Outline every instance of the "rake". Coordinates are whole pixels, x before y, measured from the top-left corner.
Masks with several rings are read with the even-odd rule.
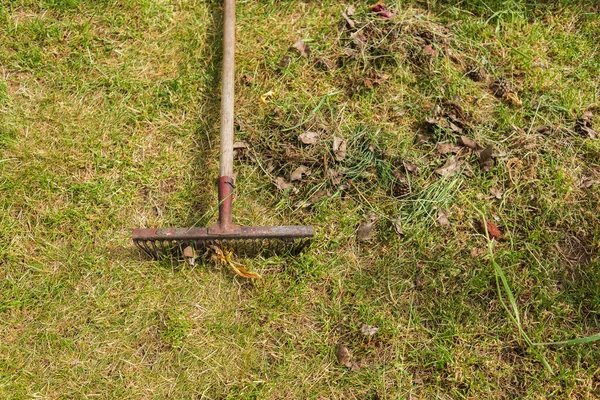
[[[133,242],[140,249],[154,259],[181,254],[190,246],[199,254],[212,246],[231,248],[240,253],[252,255],[266,251],[297,253],[309,245],[314,234],[312,226],[294,226],[246,227],[235,225],[232,218],[232,208],[234,187],[233,170],[234,111],[234,66],[235,44],[235,0],[224,0],[223,70],[222,75],[220,150],[220,166],[218,183],[219,215],[218,222],[206,228],[197,227],[181,228],[142,228],[133,230]]]

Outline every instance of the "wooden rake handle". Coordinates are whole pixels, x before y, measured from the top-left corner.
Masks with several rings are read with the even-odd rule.
[[[223,53],[222,85],[221,102],[221,112],[220,149],[220,177],[233,177],[233,171],[234,116],[234,90],[235,48],[235,0],[224,0],[224,20]]]

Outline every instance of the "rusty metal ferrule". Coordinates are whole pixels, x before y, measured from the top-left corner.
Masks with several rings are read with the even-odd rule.
[[[221,176],[218,181],[219,211],[219,224],[221,229],[226,230],[233,227],[232,218],[232,209],[233,197],[234,181],[232,177],[226,176]]]

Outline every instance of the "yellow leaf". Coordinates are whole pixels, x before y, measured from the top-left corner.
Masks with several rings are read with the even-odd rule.
[[[262,103],[266,104],[269,98],[275,95],[274,90],[273,92],[272,90],[268,92],[263,94],[260,98]]]
[[[236,266],[232,263],[228,264],[236,274],[241,277],[251,279],[261,279],[262,277],[258,274],[254,272],[246,270],[245,267],[244,267],[240,265]]]
[[[517,94],[513,92],[509,92],[505,97],[511,103],[516,106],[520,106],[522,105],[522,101],[519,98]]]
[[[245,278],[254,279],[261,279],[262,277],[258,274],[254,272],[246,270],[244,266],[240,265],[236,266],[232,259],[233,255],[233,251],[231,250],[222,249],[217,246],[210,246],[211,250],[213,250],[212,261],[227,265],[232,269],[234,273],[241,277]]]

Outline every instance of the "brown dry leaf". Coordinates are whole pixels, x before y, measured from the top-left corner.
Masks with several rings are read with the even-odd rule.
[[[354,29],[355,27],[355,23],[350,17],[354,15],[355,11],[355,7],[353,5],[349,5],[346,10],[342,12],[342,16],[344,19],[347,25],[350,29]]]
[[[599,137],[598,133],[593,128],[592,120],[594,116],[591,111],[588,111],[583,114],[576,120],[575,127],[575,131],[579,134],[586,136],[590,138],[595,139]]]
[[[393,222],[393,226],[395,231],[399,236],[403,236],[404,234],[402,226],[402,223],[401,216],[398,216],[397,218],[392,221]]]
[[[352,361],[352,356],[350,352],[346,346],[339,342],[336,346],[336,357],[339,363],[349,368],[350,368],[354,371],[360,370],[360,368],[356,362]]]
[[[378,221],[378,218],[376,214],[372,212],[368,212],[366,216],[366,220],[361,223],[358,228],[356,236],[359,241],[367,241],[373,238],[375,234],[376,230],[376,225]]]
[[[499,200],[501,200],[503,196],[503,192],[502,189],[494,187],[490,188],[490,194],[495,198]]]
[[[291,181],[297,181],[301,180],[304,175],[306,176],[310,176],[312,174],[311,173],[308,167],[304,166],[300,166],[294,170],[291,175],[290,180]]]
[[[378,332],[379,328],[374,326],[371,326],[363,323],[360,329],[360,333],[363,335],[368,337],[373,336]]]
[[[195,251],[193,247],[189,246],[188,246],[184,249],[183,253],[183,256],[187,263],[191,266],[195,266],[197,256]]]
[[[486,232],[486,226],[487,224],[487,233],[491,239],[499,239],[501,235],[501,233],[499,229],[495,223],[491,221],[488,220],[486,224],[483,220],[481,220],[480,223],[482,232],[485,234]]]
[[[488,172],[490,171],[493,164],[493,148],[492,146],[488,146],[487,148],[480,152],[479,156],[479,160],[481,167],[484,172]]]
[[[291,47],[294,49],[303,57],[309,57],[311,52],[310,47],[304,41],[300,39]]]
[[[448,158],[443,166],[435,170],[435,172],[442,176],[448,177],[453,176],[459,173],[462,165],[461,161],[458,160],[453,156]]]
[[[319,139],[319,134],[316,132],[310,131],[308,131],[298,136],[298,140],[304,144],[313,145],[317,143]]]
[[[344,344],[340,343],[338,343],[336,347],[336,351],[335,352],[338,362],[343,365],[350,368],[352,365],[351,359],[351,355],[348,349]]]
[[[405,170],[410,173],[416,173],[418,170],[418,166],[416,163],[407,161],[403,161],[403,165]]]
[[[478,151],[482,148],[473,140],[465,136],[461,136],[458,141],[458,145],[459,144],[468,148],[474,151]]]
[[[276,188],[282,191],[283,191],[290,188],[294,188],[294,185],[290,183],[286,182],[286,180],[282,177],[277,177],[275,182]]]
[[[234,150],[243,149],[247,149],[250,147],[248,143],[244,141],[238,141],[233,144],[233,148]]]
[[[423,52],[428,55],[434,57],[438,56],[436,51],[431,44],[430,44],[423,46]]]
[[[450,226],[450,223],[446,212],[440,209],[439,211],[438,209],[438,222],[440,226]]]
[[[583,177],[579,186],[582,189],[587,189],[597,184],[597,183],[593,178],[589,177]]]
[[[327,172],[328,177],[329,177],[334,185],[339,185],[343,179],[344,173],[343,171],[331,169],[328,169]]]
[[[233,154],[234,158],[237,158],[244,154],[245,151],[250,147],[248,143],[244,141],[238,141],[240,142],[235,142],[233,145]]]
[[[364,34],[360,31],[351,34],[350,36],[357,49],[361,51],[365,50],[367,39]]]
[[[335,157],[337,161],[342,161],[345,159],[346,155],[346,146],[347,148],[346,140],[342,138],[336,136],[333,140],[333,150]]]
[[[283,69],[288,68],[292,61],[292,57],[291,57],[288,55],[284,55],[278,65],[280,69]]]
[[[316,60],[315,65],[319,68],[324,71],[329,71],[335,69],[336,64],[335,63],[335,62],[325,57],[318,57]]]
[[[439,143],[437,146],[437,151],[440,155],[444,155],[450,153],[455,154],[459,153],[462,149],[463,148],[452,143]]]

